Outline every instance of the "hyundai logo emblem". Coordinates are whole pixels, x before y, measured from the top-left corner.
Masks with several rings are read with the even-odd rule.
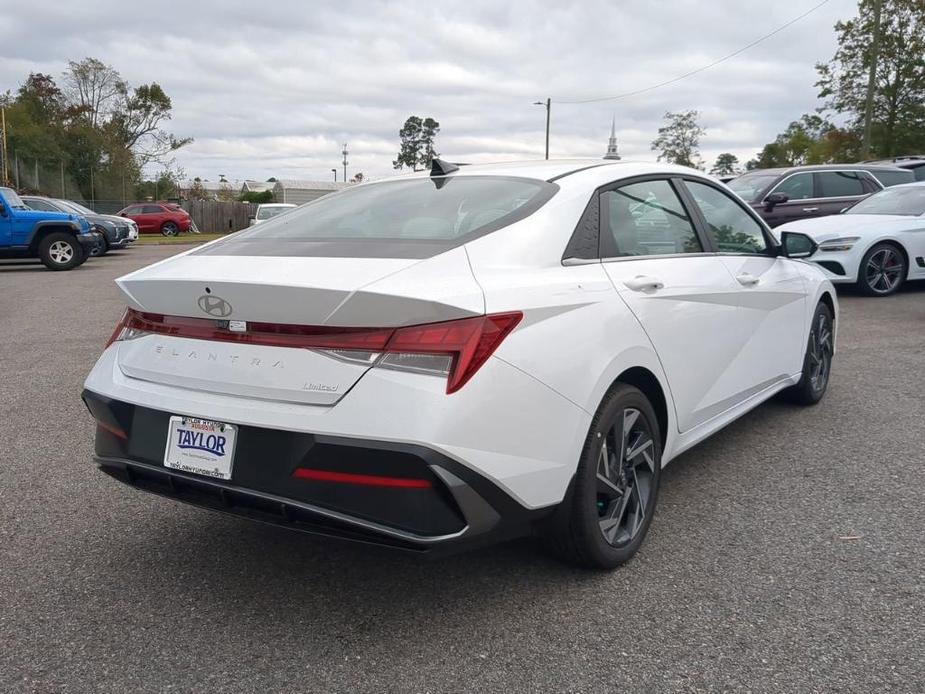
[[[198,302],[200,309],[209,315],[218,318],[224,318],[232,314],[232,307],[230,303],[219,297],[208,295],[203,295],[199,297]]]

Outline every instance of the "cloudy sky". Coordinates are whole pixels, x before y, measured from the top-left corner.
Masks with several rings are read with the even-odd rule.
[[[817,107],[814,63],[829,60],[835,49],[833,22],[855,14],[856,0],[833,0],[773,38],[716,67],[672,85],[629,98],[585,104],[563,102],[621,94],[667,80],[727,55],[810,9],[821,0],[653,0],[647,3],[625,0],[545,1],[468,0],[464,2],[345,0],[334,2],[129,2],[114,0],[74,3],[31,0],[25,13],[22,0],[0,0],[0,91],[16,88],[31,71],[60,76],[68,60],[92,55],[114,66],[131,85],[157,81],[173,99],[174,113],[168,129],[196,142],[177,153],[177,161],[190,177],[331,179],[331,167],[340,167],[342,142],[349,143],[349,175],[388,176],[398,147],[398,130],[408,115],[432,116],[442,124],[437,148],[447,159],[474,162],[543,157],[544,109],[531,103],[552,96],[551,157],[602,156],[613,115],[621,152],[626,158],[653,159],[650,145],[666,110],[698,109],[707,132],[700,145],[708,164],[719,152],[732,151],[744,162],[795,118]]]

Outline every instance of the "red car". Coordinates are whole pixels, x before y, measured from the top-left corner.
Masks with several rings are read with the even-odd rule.
[[[138,203],[125,208],[118,213],[119,216],[126,217],[136,222],[140,233],[160,233],[166,236],[175,236],[181,232],[188,231],[191,225],[191,219],[188,213],[177,205],[169,203]]]

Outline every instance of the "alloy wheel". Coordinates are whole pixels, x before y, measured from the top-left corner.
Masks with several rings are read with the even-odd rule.
[[[63,265],[69,262],[74,257],[74,250],[70,243],[63,241],[55,241],[49,248],[48,255],[57,264]]]
[[[656,461],[654,440],[646,419],[638,409],[626,407],[603,437],[597,468],[597,509],[599,526],[605,540],[612,546],[619,547],[627,544],[633,540],[644,526],[648,514],[652,512],[652,495]]]
[[[817,316],[816,322],[811,333],[809,349],[810,383],[813,389],[817,392],[824,390],[828,380],[831,363],[832,351],[832,333],[828,316],[821,312]]]
[[[904,261],[897,250],[887,246],[876,250],[869,258],[865,267],[865,277],[868,287],[877,294],[888,294],[895,290],[902,280],[904,268]]]

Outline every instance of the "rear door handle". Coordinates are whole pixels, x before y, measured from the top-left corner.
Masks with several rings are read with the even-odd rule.
[[[803,211],[806,212],[815,212],[819,210],[819,208],[817,207],[810,207],[806,208],[803,208]]]
[[[736,280],[741,284],[745,286],[752,286],[757,284],[760,282],[760,278],[753,275],[749,273],[742,273],[736,276]]]
[[[662,289],[664,285],[659,279],[649,276],[640,275],[624,281],[625,286],[634,291],[650,291]]]

